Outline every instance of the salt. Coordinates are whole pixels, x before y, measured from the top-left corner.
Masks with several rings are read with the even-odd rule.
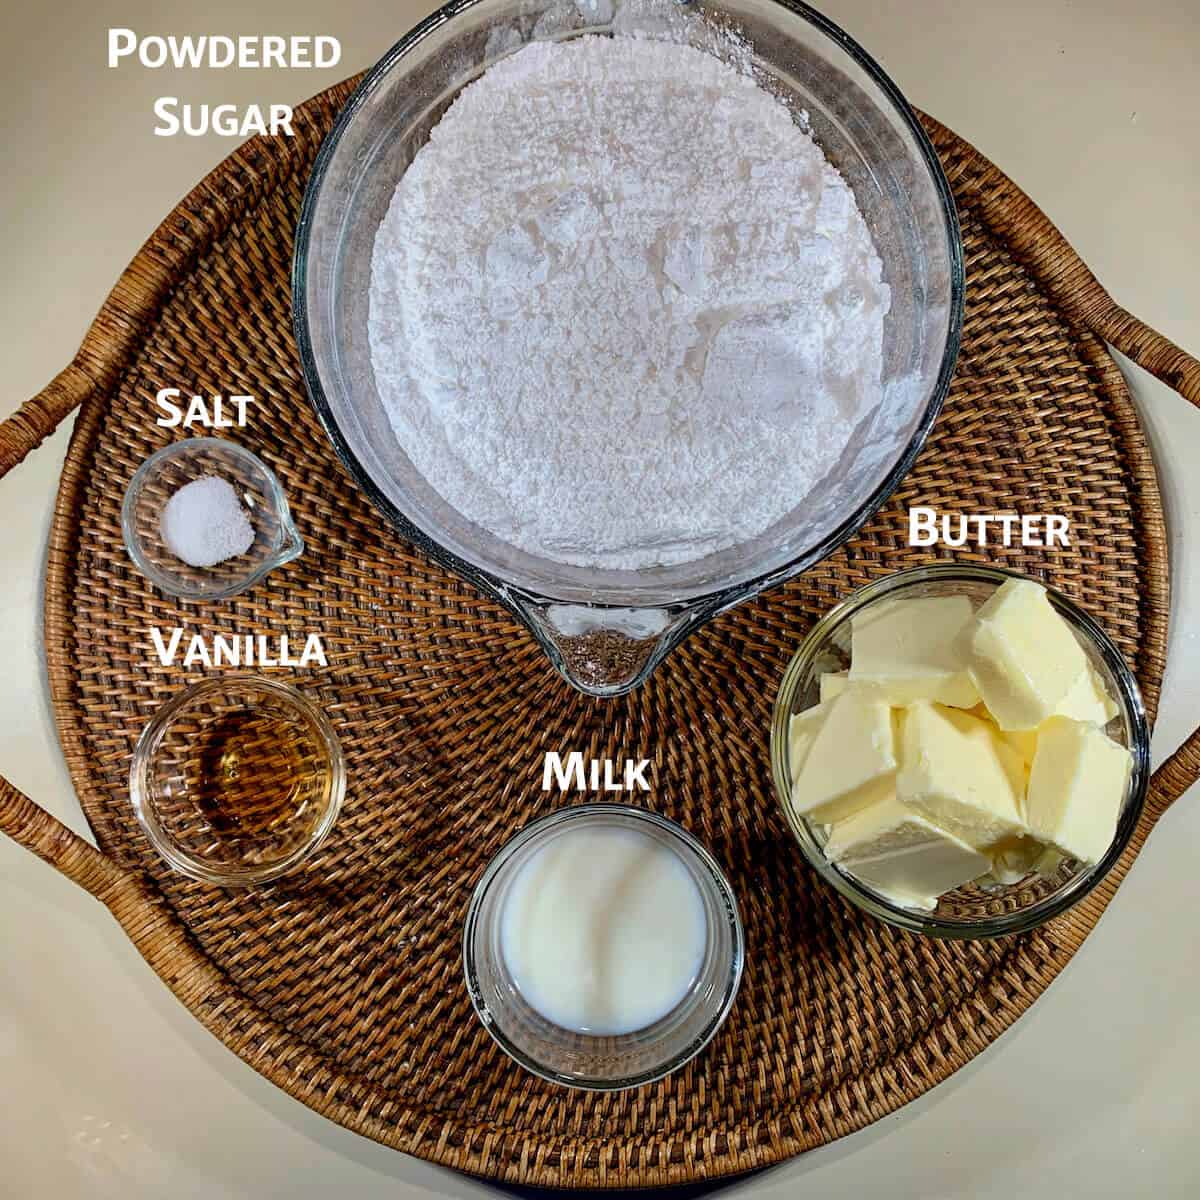
[[[169,499],[161,515],[160,528],[163,539],[171,553],[191,567],[207,568],[246,553],[255,541],[254,528],[234,487],[226,479],[215,476],[203,476],[181,487]]]
[[[538,557],[581,566],[633,569],[690,561],[751,540],[796,509],[838,462],[856,429],[881,404],[883,321],[891,300],[878,254],[851,190],[788,108],[735,65],[688,45],[636,37],[592,37],[533,43],[499,61],[458,95],[403,175],[374,242],[368,330],[376,386],[398,441],[415,468],[452,507],[484,530]]]

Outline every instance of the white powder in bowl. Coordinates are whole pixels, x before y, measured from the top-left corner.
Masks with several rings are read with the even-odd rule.
[[[890,303],[878,254],[849,188],[785,105],[727,63],[686,45],[630,38],[583,37],[568,42],[531,44],[493,66],[454,100],[401,179],[372,249],[369,337],[376,384],[400,444],[426,481],[464,517],[534,555],[565,563],[626,570],[689,561],[754,538],[798,506],[843,453],[854,426],[881,401],[882,322]]]
[[[188,565],[197,568],[210,567],[247,552],[255,540],[254,529],[234,487],[225,479],[215,476],[204,476],[188,483],[172,494],[161,514],[160,528],[163,539],[171,553]]]

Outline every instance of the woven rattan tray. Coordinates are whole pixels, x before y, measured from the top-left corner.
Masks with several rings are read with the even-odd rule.
[[[1002,941],[943,943],[899,933],[856,913],[803,866],[771,798],[766,734],[773,695],[787,660],[816,615],[867,579],[928,559],[906,545],[905,511],[912,502],[959,510],[1069,513],[1074,535],[1070,550],[970,552],[1046,576],[1099,618],[1131,659],[1153,714],[1163,673],[1168,607],[1166,544],[1155,471],[1125,385],[1101,339],[1107,339],[1199,403],[1200,365],[1115,306],[1046,218],[1008,179],[946,128],[927,122],[961,207],[968,271],[966,330],[956,383],[933,436],[901,491],[852,543],[803,577],[716,620],[675,651],[644,688],[616,701],[587,700],[560,681],[529,634],[502,609],[422,557],[388,530],[342,471],[304,397],[290,323],[288,269],[302,190],[319,143],[351,89],[345,83],[298,110],[296,138],[252,142],[229,158],[172,212],[121,278],[72,365],[0,428],[0,470],[8,471],[82,401],[64,468],[47,564],[45,629],[50,681],[64,751],[98,851],[0,780],[0,827],[104,901],[153,968],[200,1021],[267,1078],[333,1120],[417,1156],[497,1179],[569,1186],[651,1185],[724,1175],[775,1162],[870,1123],[944,1079],[1004,1030],[1055,977],[1097,920],[1157,818],[1200,770],[1197,735],[1157,774],[1142,824],[1115,873],[1079,907],[1037,932]],[[648,802],[694,831],[726,867],[742,902],[749,944],[745,983],[731,1017],[707,1052],[662,1082],[628,1094],[581,1094],[546,1085],[507,1062],[472,1015],[459,965],[460,926],[471,887],[504,839],[554,802],[539,790],[542,750],[589,747],[596,755],[652,757],[657,787]],[[189,629],[325,633],[331,664],[295,680],[333,719],[347,754],[351,785],[337,829],[305,872],[257,891],[235,895],[172,875],[150,850],[131,813],[126,784],[132,745],[152,711],[195,675],[156,665],[148,629],[184,623]],[[257,418],[239,437],[279,473],[309,551],[249,593],[223,605],[181,605],[151,590],[125,557],[118,518],[123,490],[139,461],[173,434],[154,426],[152,398],[160,386],[258,396]]]

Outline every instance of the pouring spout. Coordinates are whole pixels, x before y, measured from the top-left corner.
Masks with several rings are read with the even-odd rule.
[[[617,697],[639,685],[682,634],[682,619],[665,608],[616,608],[579,605],[527,603],[521,606],[524,615],[565,680],[581,692],[598,697]]]

